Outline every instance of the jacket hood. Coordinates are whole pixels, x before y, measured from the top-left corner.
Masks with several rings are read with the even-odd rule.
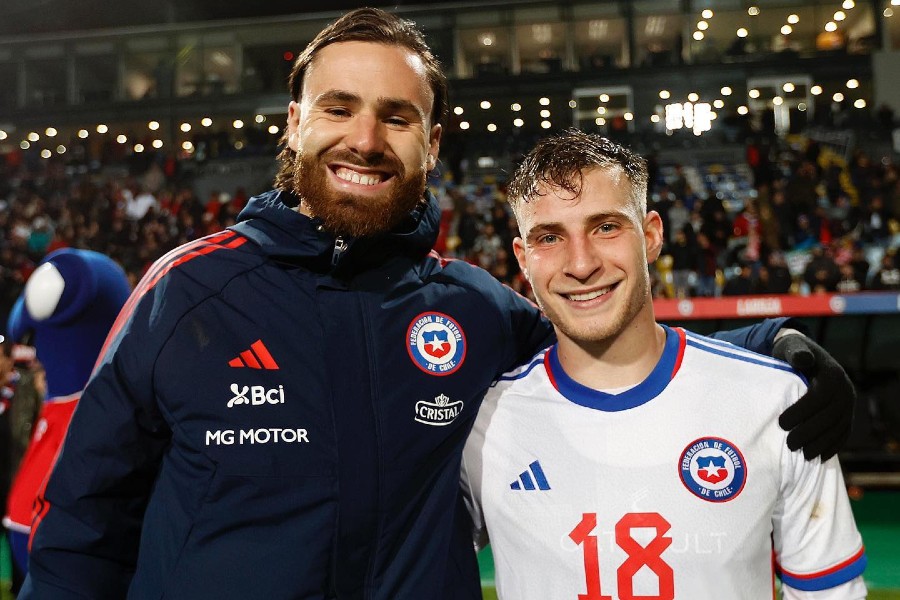
[[[290,192],[274,190],[252,198],[238,216],[238,223],[231,228],[252,240],[270,257],[291,262],[301,262],[312,268],[310,261],[319,265],[319,270],[332,268],[336,245],[336,236],[321,229],[321,221],[301,214],[294,209],[300,201]],[[426,255],[432,248],[437,238],[441,213],[437,201],[430,192],[426,191],[423,203],[411,212],[408,219],[394,231],[385,234],[363,238],[344,237],[345,248],[337,262],[342,271],[347,268],[357,269],[382,262],[392,255],[400,254],[416,258]]]

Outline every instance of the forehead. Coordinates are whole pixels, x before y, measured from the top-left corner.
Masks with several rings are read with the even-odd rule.
[[[536,194],[526,202],[520,203],[520,212],[529,224],[549,220],[560,222],[571,219],[576,220],[593,214],[631,211],[631,191],[628,178],[619,166],[612,167],[592,167],[581,172],[580,186],[575,194],[558,186],[545,183],[538,185]],[[578,184],[580,180],[575,176],[573,183]]]
[[[429,108],[434,97],[428,84],[427,70],[421,57],[412,50],[400,46],[371,42],[351,41],[331,44],[319,50],[312,60],[305,76],[302,94],[314,96],[324,91],[335,89],[350,91],[362,96],[375,95],[382,97],[399,97]]]

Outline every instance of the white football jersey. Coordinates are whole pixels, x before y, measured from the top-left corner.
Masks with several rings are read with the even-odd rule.
[[[862,542],[854,521],[837,459],[805,461],[802,453],[788,451],[785,432],[776,424],[779,414],[805,392],[805,382],[786,364],[713,339],[668,327],[665,349],[653,372],[641,384],[613,395],[590,389],[569,378],[560,367],[555,346],[537,355],[531,363],[506,375],[489,390],[468,441],[463,460],[463,484],[482,544],[489,539],[494,557],[499,597],[506,600],[759,599],[774,596],[776,571],[782,579],[785,598],[866,598],[861,575],[866,563]]]

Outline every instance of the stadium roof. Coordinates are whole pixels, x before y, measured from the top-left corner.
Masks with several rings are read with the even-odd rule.
[[[401,6],[446,3],[446,0],[396,0],[388,2],[376,0],[361,2],[357,0],[266,0],[260,3],[249,0],[167,0],[145,1],[119,0],[1,0],[0,5],[0,34],[23,34],[76,31],[129,26],[194,22],[199,21],[344,10],[364,6],[374,6],[389,8]]]

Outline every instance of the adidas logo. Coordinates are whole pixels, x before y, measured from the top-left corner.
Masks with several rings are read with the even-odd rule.
[[[246,367],[254,369],[278,370],[279,366],[273,358],[261,339],[253,343],[248,350],[243,351],[236,357],[228,362],[229,366],[235,368],[242,368]]]
[[[518,479],[514,481],[510,484],[510,489],[515,490],[550,490],[551,488],[541,467],[538,460],[536,460],[530,464],[528,468],[520,474]]]

